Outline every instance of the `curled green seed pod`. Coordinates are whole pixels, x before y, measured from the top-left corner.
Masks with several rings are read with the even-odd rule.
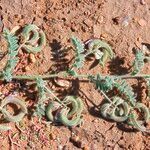
[[[106,42],[102,41],[99,39],[93,39],[95,40],[91,40],[88,45],[89,50],[92,51],[93,51],[94,54],[97,59],[99,58],[100,65],[101,63],[104,67],[104,65],[108,58],[112,59],[114,56],[114,54],[111,48]],[[98,55],[101,47],[102,49],[102,53],[104,54],[100,54],[98,58],[97,55],[97,53]]]
[[[148,121],[150,117],[149,108],[148,110],[147,106],[141,103],[137,103],[135,107],[133,108],[140,110],[138,111],[142,112],[143,120],[139,120],[138,117],[137,113],[133,110],[130,115],[129,122],[129,124],[133,125],[135,128],[143,132],[150,132],[150,130],[147,130],[145,126],[144,127],[144,123]]]
[[[37,42],[39,38],[39,31],[38,33],[39,28],[35,25],[34,24],[30,24],[26,26],[25,26],[23,30],[22,35],[24,39],[24,41],[28,41],[26,42],[33,44],[31,43],[36,41]],[[32,37],[30,39],[30,37],[32,33]]]
[[[50,121],[55,122],[53,121],[59,122],[67,126],[75,126],[79,124],[80,124],[81,120],[81,114],[83,110],[84,107],[83,104],[82,100],[78,98],[76,98],[73,96],[67,96],[67,98],[66,96],[62,102],[62,103],[67,106],[64,109],[62,106],[59,102],[54,101],[50,102],[50,103],[47,108],[46,111],[46,115]],[[55,110],[56,112],[55,117],[53,113]]]
[[[79,98],[76,99],[78,104],[78,108],[77,112],[78,114],[82,113],[83,109],[84,109],[84,105],[82,100]]]
[[[52,103],[51,101],[46,109],[46,115],[48,119],[49,120],[53,122],[55,121],[54,116],[52,112],[53,112],[60,108],[61,104],[60,103],[56,101],[52,101]]]
[[[116,101],[116,107],[115,107],[112,109],[110,118],[115,121],[118,122],[122,122],[128,119],[128,114],[129,116],[130,109],[129,105],[125,102],[119,97],[114,97],[115,100],[113,101]]]
[[[108,58],[109,53],[105,50],[104,51],[104,52],[99,62],[102,66],[104,66]]]
[[[10,96],[8,97],[2,101],[1,106],[1,111],[4,117],[7,121],[13,122],[17,122],[21,121],[23,117],[24,117],[27,112],[27,109],[25,103],[21,100],[16,97],[12,96]],[[9,103],[15,104],[20,106],[21,112],[17,115],[14,116],[9,113],[7,109],[6,111],[6,108],[5,108],[7,104],[11,104]]]
[[[36,25],[30,24],[26,26],[25,25],[24,31],[23,29],[22,35],[24,39],[24,43],[22,47],[27,51],[30,53],[31,51],[31,53],[35,53],[40,52],[42,48],[46,45],[46,38],[45,33],[41,30],[39,30],[39,29]]]
[[[107,103],[103,104],[100,108],[100,112],[102,116],[102,117],[107,118],[109,119],[110,117],[110,110],[111,104],[110,103]]]
[[[66,96],[64,100],[63,101],[66,105],[70,104],[71,106],[71,111],[68,112],[68,117],[72,116],[73,114],[78,113],[80,114],[83,110],[84,107],[83,104],[82,100],[80,98],[76,98],[73,96]]]
[[[130,109],[129,105],[125,102],[124,101],[124,100],[119,97],[117,97],[117,96],[113,98],[112,103],[106,103],[101,106],[100,110],[101,114],[104,118],[111,119],[117,122],[122,122],[126,120],[127,120],[130,110]]]
[[[69,126],[76,126],[80,124],[81,120],[81,114],[77,114],[76,117],[74,117],[70,119],[68,117],[69,110],[65,108],[61,110],[58,117],[59,121],[64,125]]]
[[[75,98],[73,97],[75,96],[66,96],[64,100],[63,99],[64,104],[69,105],[71,105],[72,108],[71,111],[68,112],[68,116],[72,116],[74,113],[78,111],[78,104]]]

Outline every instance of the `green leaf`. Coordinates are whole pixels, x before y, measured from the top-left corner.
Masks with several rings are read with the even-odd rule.
[[[73,65],[73,67],[79,68],[78,69],[83,67],[85,59],[85,58],[84,54],[82,54],[84,51],[84,44],[81,42],[83,41],[81,41],[76,37],[72,37],[71,40],[75,48],[75,61]]]
[[[110,77],[106,76],[108,77],[103,77],[99,74],[98,74],[94,77],[89,77],[92,82],[96,85],[96,89],[99,90],[105,91],[106,92],[112,89],[114,85],[114,78]]]
[[[45,113],[45,109],[46,111],[45,104],[41,103],[39,103],[35,106],[36,108],[36,109],[34,113],[34,115],[40,117],[38,118],[42,118],[43,115],[44,117]]]
[[[85,60],[85,58],[83,54],[79,55],[75,58],[75,63],[72,65],[77,68],[78,68],[78,69],[83,67]]]
[[[133,88],[127,84],[129,83],[125,82],[127,81],[125,80],[121,79],[123,80],[116,80],[114,84],[115,88],[116,87],[120,93],[121,94],[125,96],[129,101],[132,105],[134,105],[136,101],[134,91],[133,93]]]
[[[42,78],[38,77],[36,80],[37,87],[38,89],[38,93],[40,101],[43,101],[46,97],[45,84],[44,80]]]
[[[38,77],[36,80],[36,82],[38,90],[38,94],[39,96],[38,101],[35,107],[36,107],[34,114],[35,115],[37,115],[40,119],[44,114],[45,116],[45,106],[46,96],[45,83],[42,78]]]
[[[138,74],[142,69],[144,66],[144,61],[145,57],[143,53],[141,52],[143,51],[137,50],[136,54],[135,55],[135,59],[133,63],[133,70],[131,74],[134,75]]]
[[[68,68],[67,73],[72,76],[76,76],[77,74],[77,72],[71,69],[69,69]]]
[[[17,58],[18,53],[18,49],[19,47],[18,42],[18,38],[7,29],[4,29],[4,30],[3,34],[8,43],[8,60],[6,65],[3,71],[3,77],[7,82],[8,80],[8,82],[12,80],[12,77],[13,71],[16,66],[18,62],[18,56]]]
[[[79,39],[77,37],[73,36],[71,39],[72,42],[75,48],[75,52],[78,54],[80,54],[84,52],[84,46],[83,42]]]

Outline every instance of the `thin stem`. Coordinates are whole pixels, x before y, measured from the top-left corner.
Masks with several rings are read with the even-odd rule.
[[[56,78],[54,77],[67,78],[71,76],[69,74],[67,75],[63,73],[57,73],[59,74],[55,74],[41,75],[15,75],[11,78],[13,79],[24,80],[36,80],[37,77],[41,77],[43,79]],[[144,74],[140,74],[136,75],[132,76],[134,75],[118,75],[120,76],[114,75],[100,75],[103,77],[109,77],[107,76],[112,77],[115,79],[131,79],[136,78],[134,79],[139,78],[150,78],[150,75]],[[90,75],[91,74],[81,74],[73,76],[76,78],[87,78],[88,81],[88,79]],[[2,77],[2,72],[0,75],[0,80],[4,80]]]
[[[48,92],[60,103],[66,108],[67,108],[67,105],[64,104],[53,92],[46,87],[45,88],[47,91]]]
[[[105,94],[105,92],[101,90],[101,92],[106,99],[111,103],[113,103],[109,97]]]
[[[21,75],[13,76],[13,79],[17,79],[28,80],[34,80],[38,77],[42,77],[40,78],[45,79],[51,78],[58,77],[61,75],[59,74],[51,74],[49,75]]]
[[[150,78],[150,75],[144,74],[140,74],[136,75],[132,76],[134,75],[125,75],[115,76],[113,77],[123,79],[136,78]],[[110,75],[110,77],[111,77],[111,76]]]

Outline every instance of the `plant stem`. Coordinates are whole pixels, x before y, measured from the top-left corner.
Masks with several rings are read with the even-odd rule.
[[[46,87],[44,88],[48,91],[46,92],[50,92],[48,93],[50,94],[61,104],[66,108],[67,108],[67,105],[64,104],[53,92]]]
[[[91,50],[86,53],[85,53],[84,57],[86,57],[91,54],[95,53],[97,50],[98,49],[94,50]]]
[[[69,77],[71,76],[69,75],[67,75],[63,73],[57,73],[59,74],[55,74],[41,75],[14,75],[12,79],[25,80],[35,80],[38,78],[36,77],[41,77],[42,79],[46,79],[58,77],[62,78]],[[113,77],[115,79],[131,79],[136,78],[134,79],[139,78],[150,78],[150,75],[144,74],[140,74],[136,75],[132,76],[134,75],[118,75],[120,76],[114,75],[100,75],[104,77],[110,76],[108,77]],[[89,74],[80,74],[73,77],[77,78],[87,78],[91,75]],[[2,78],[2,74],[0,74],[0,80],[5,80]]]
[[[111,103],[113,103],[110,98],[106,95],[104,91],[101,90],[102,95]]]
[[[146,74],[140,74],[136,75],[132,76],[134,75],[125,75],[115,76],[113,77],[123,79],[136,78],[150,78],[150,75]],[[111,76],[110,75],[110,77],[111,77]]]

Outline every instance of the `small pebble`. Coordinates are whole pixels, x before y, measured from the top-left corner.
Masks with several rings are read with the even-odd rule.
[[[131,19],[130,16],[125,16],[127,17],[124,17],[122,22],[122,26],[127,27],[128,26]]]
[[[27,71],[30,71],[30,67],[28,66],[27,65],[24,69],[25,73]]]
[[[104,33],[100,35],[100,38],[103,40],[107,38],[109,36],[105,33]]]
[[[29,56],[29,59],[31,63],[35,63],[36,61],[35,55],[31,53]]]
[[[100,38],[101,28],[99,25],[95,25],[93,26],[94,36],[96,38]]]
[[[68,87],[66,88],[70,87],[70,82],[66,80],[62,79],[54,79],[55,84],[62,87]]]
[[[51,133],[49,135],[50,140],[55,140],[56,138],[55,134]]]
[[[147,4],[146,3],[145,0],[140,0],[140,4],[143,5]]]
[[[82,22],[88,27],[92,26],[93,22],[89,19],[87,19]]]
[[[79,136],[74,136],[76,137],[71,137],[70,141],[77,147],[80,148],[82,147],[82,142],[80,140]]]
[[[135,42],[135,44],[138,48],[142,48],[141,47],[142,40],[139,36]]]
[[[83,149],[84,150],[90,150],[88,146],[84,146]]]
[[[104,21],[104,17],[102,16],[100,16],[97,21],[99,22],[97,23],[103,23]]]
[[[140,19],[138,22],[139,25],[143,27],[146,26],[147,23],[146,22],[144,19]]]

